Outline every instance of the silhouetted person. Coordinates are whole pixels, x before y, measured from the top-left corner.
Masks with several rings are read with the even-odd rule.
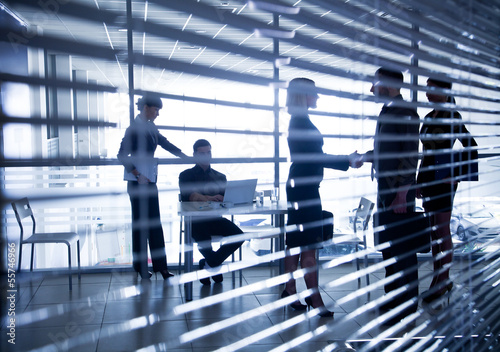
[[[394,234],[393,229],[398,220],[397,214],[406,213],[413,213],[415,209],[415,182],[418,159],[419,131],[419,117],[415,109],[401,106],[404,101],[400,92],[400,88],[403,82],[403,76],[401,72],[383,68],[376,70],[375,79],[370,91],[376,96],[386,100],[377,120],[373,151],[366,153],[363,161],[372,161],[378,183],[377,196],[377,206],[378,210],[375,216],[375,226],[385,225],[388,230],[379,232],[380,243],[392,241],[390,248],[382,250],[384,260],[394,258],[397,262],[385,267],[387,277],[397,274],[402,275],[385,285],[385,292],[389,293],[408,284],[404,292],[381,306],[383,312],[394,309],[412,299],[411,306],[386,323],[391,324],[399,321],[406,316],[416,311],[418,304],[418,284],[417,249],[406,243],[408,236],[413,235],[410,228],[407,233]]]
[[[132,239],[133,269],[140,274],[143,279],[149,279],[152,275],[148,270],[148,254],[147,249],[148,241],[154,272],[160,272],[164,279],[174,275],[168,272],[163,231],[160,216],[158,193],[156,182],[156,176],[157,164],[154,158],[154,153],[158,145],[164,149],[179,157],[187,157],[181,150],[171,143],[161,134],[154,123],[163,105],[159,97],[152,95],[146,95],[138,100],[137,107],[140,112],[135,119],[127,129],[121,143],[117,157],[125,168],[125,177],[128,181],[127,190],[130,198],[132,214]]]
[[[190,201],[197,202],[203,202],[210,201],[221,202],[223,201],[227,180],[225,175],[217,171],[211,167],[211,145],[206,139],[201,139],[196,141],[193,147],[193,155],[196,162],[195,166],[180,173],[179,178],[179,184],[181,195],[181,201],[186,202]],[[213,236],[229,236],[244,233],[241,229],[228,219],[221,217],[195,217],[192,222],[192,237],[198,244],[198,249],[205,259],[201,259],[199,265],[200,269],[206,269],[215,268],[219,266],[233,253],[241,246],[243,242],[237,242],[224,244],[216,251],[213,250],[211,240]],[[219,283],[223,281],[222,274],[212,276],[213,281]],[[199,281],[205,285],[210,285],[210,278],[204,278]]]
[[[309,118],[308,112],[309,108],[315,108],[318,97],[317,91],[314,81],[306,78],[296,78],[289,82],[286,105],[291,116],[289,127],[288,142],[292,164],[290,169],[286,187],[287,200],[291,205],[288,211],[288,220],[287,225],[297,225],[297,230],[286,233],[287,254],[289,249],[297,247],[304,247],[300,254],[285,256],[285,272],[290,273],[296,271],[300,260],[301,267],[311,269],[304,277],[308,289],[315,289],[314,293],[305,299],[308,306],[321,309],[320,317],[332,317],[333,313],[326,309],[318,289],[316,249],[323,240],[323,217],[319,186],[323,178],[323,168],[329,168],[346,171],[351,166],[361,167],[360,155],[356,153],[349,155],[330,155],[323,152],[323,136]],[[295,279],[289,279],[281,296],[283,298],[296,293],[296,284]],[[294,310],[305,310],[306,306],[297,301],[290,305]]]
[[[451,150],[456,140],[460,140],[464,147],[469,148],[477,145],[476,141],[472,138],[461,121],[461,116],[457,111],[443,110],[436,108],[428,113],[420,131],[423,148],[424,156],[420,166],[417,181],[419,187],[417,191],[417,197],[423,199],[423,207],[430,217],[433,228],[431,235],[433,241],[432,252],[434,263],[434,275],[428,291],[422,294],[424,302],[429,303],[439,298],[452,289],[453,283],[449,281],[449,271],[453,258],[453,245],[450,228],[450,223],[454,200],[461,174],[460,170],[469,165],[462,165],[455,168],[453,164],[446,168],[434,169],[441,164],[451,164]],[[454,98],[445,94],[430,91],[426,93],[429,102],[437,104],[455,103]],[[451,89],[452,83],[430,78],[426,81],[428,87]],[[440,119],[456,119],[457,122],[444,121],[440,123]],[[470,154],[478,155],[476,150],[469,150]],[[463,136],[466,133],[468,137]]]

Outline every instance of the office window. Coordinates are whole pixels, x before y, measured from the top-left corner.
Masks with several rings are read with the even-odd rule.
[[[434,232],[449,226],[450,235],[433,241],[435,247],[451,238],[451,248],[418,254],[414,268],[420,277],[398,288],[405,293],[418,286],[422,290],[413,298],[419,306],[401,326],[415,325],[393,340],[393,331],[382,323],[390,321],[390,314],[379,314],[391,289],[384,291],[386,271],[394,257],[387,258],[383,252],[388,242],[377,243],[377,235],[387,228],[373,220],[387,205],[378,186],[385,174],[366,161],[360,168],[343,171],[325,167],[319,191],[322,209],[333,213],[333,238],[317,248],[321,294],[328,296],[327,308],[335,311],[335,320],[316,325],[317,311],[285,316],[281,322],[273,320],[278,309],[288,306],[275,297],[288,279],[280,266],[287,253],[283,241],[296,225],[282,223],[265,213],[224,215],[246,230],[242,261],[228,258],[223,266],[226,275],[270,266],[276,269],[268,280],[247,280],[243,285],[198,300],[203,309],[222,302],[236,305],[245,294],[268,294],[259,310],[245,307],[236,317],[217,320],[182,335],[166,337],[164,344],[140,345],[136,349],[190,348],[237,325],[235,320],[252,325],[249,333],[238,334],[211,348],[230,351],[253,347],[276,351],[297,349],[335,351],[349,343],[355,350],[480,351],[498,347],[497,289],[499,214],[499,88],[500,82],[498,4],[479,1],[440,3],[429,1],[364,1],[331,2],[319,0],[281,1],[124,1],[32,2],[22,0],[0,8],[2,19],[0,82],[2,125],[2,235],[5,243],[19,243],[19,230],[10,202],[26,196],[32,201],[39,231],[75,231],[80,235],[82,264],[88,273],[132,269],[132,215],[123,169],[116,157],[124,133],[138,113],[135,103],[146,93],[158,93],[164,105],[155,121],[161,134],[191,157],[193,142],[202,138],[211,141],[214,167],[232,180],[258,178],[257,195],[270,204],[273,192],[287,202],[286,186],[292,162],[288,144],[290,115],[286,107],[287,88],[292,78],[305,77],[316,82],[317,107],[308,111],[309,118],[323,137],[322,152],[334,155],[365,154],[384,141],[394,142],[383,160],[418,160],[420,172],[433,176],[417,185],[413,181],[405,191],[416,192],[422,187],[459,182],[447,224],[430,226]],[[182,244],[183,216],[178,210],[178,174],[194,165],[158,147],[155,156],[159,159],[157,184],[168,265],[173,268],[191,258],[196,265],[202,256],[198,249]],[[408,125],[421,133],[417,149],[401,154],[395,141],[405,144],[411,141],[391,134],[383,140],[384,111],[394,108],[415,110],[420,117]],[[455,285],[442,296],[453,299],[436,312],[422,304],[426,290],[433,280],[433,270],[453,254],[453,262],[439,268]],[[59,245],[45,244],[35,251],[35,271],[63,273],[66,263]],[[403,83],[384,80],[374,74],[382,66],[402,73]],[[363,198],[375,204],[371,218],[365,223],[356,217]],[[429,195],[412,202],[416,209],[432,217],[441,211],[429,209]],[[303,284],[307,269],[295,271],[301,303],[311,294]],[[171,286],[183,291],[183,284],[199,281],[194,273],[181,273]],[[175,312],[193,312],[185,292]],[[400,88],[403,102],[377,89]],[[451,172],[443,181],[439,176],[439,158]],[[28,271],[30,250],[27,245],[20,268]],[[441,134],[444,141],[437,142],[425,134],[428,129]],[[477,154],[477,159],[451,159],[451,155]],[[450,97],[446,102],[431,101],[431,94]],[[434,148],[434,143],[449,143],[448,148]],[[477,145],[458,141],[473,137]],[[428,78],[442,82],[428,87]],[[313,220],[297,227],[316,226]],[[461,123],[455,118],[454,111],[461,113]],[[316,182],[314,177],[306,177],[307,184]],[[273,323],[256,324],[259,318]],[[120,332],[105,331],[119,338]],[[78,347],[79,339],[68,339]],[[458,174],[467,165],[469,172]],[[401,182],[399,175],[390,182]]]

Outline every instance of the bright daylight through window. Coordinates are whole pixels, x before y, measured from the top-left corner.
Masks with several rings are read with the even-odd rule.
[[[407,0],[73,0],[0,0],[0,133],[2,216],[2,328],[1,350],[178,351],[490,351],[499,349],[500,159],[500,2],[496,0],[413,1]],[[246,185],[233,199],[227,190],[244,180]]]

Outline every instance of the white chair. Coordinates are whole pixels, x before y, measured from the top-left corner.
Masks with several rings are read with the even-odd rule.
[[[374,203],[367,199],[363,197],[361,197],[359,205],[354,218],[354,233],[357,234],[357,228],[356,223],[359,218],[362,222],[362,243],[365,249],[367,248],[366,233],[374,206]],[[365,253],[364,260],[364,265],[366,269],[368,265],[368,257]],[[370,284],[369,279],[369,274],[366,274],[366,282],[368,286]],[[357,264],[357,270],[359,270],[359,258],[356,260]],[[359,243],[356,246],[356,252],[358,251]]]
[[[81,280],[80,265],[80,244],[79,235],[74,232],[42,233],[36,233],[36,224],[35,219],[27,197],[26,197],[11,203],[13,209],[20,228],[20,236],[19,257],[18,272],[21,272],[22,252],[23,244],[31,244],[31,256],[30,271],[33,271],[34,253],[35,244],[40,243],[63,243],[67,245],[68,249],[68,260],[69,282],[69,290],[72,290],[71,254],[71,247],[76,243],[78,264],[78,279]],[[31,236],[25,239],[24,236],[24,229],[25,227],[23,221],[29,217],[31,218],[32,226],[32,232]]]
[[[367,199],[363,197],[361,197],[360,201],[353,220],[353,231],[351,239],[343,240],[341,244],[351,244],[355,246],[355,251],[358,252],[359,250],[359,245],[363,245],[365,249],[367,248],[366,233],[373,210],[374,206],[374,203]],[[361,221],[362,227],[361,225],[362,235],[361,239],[358,235],[358,230],[357,225],[358,221]],[[368,257],[365,253],[364,259],[364,263],[365,269],[368,265]],[[359,262],[359,258],[356,258],[356,268],[359,272],[360,267]],[[337,237],[349,235],[348,233],[341,233],[337,234],[334,234],[334,237],[338,236]],[[369,274],[366,274],[366,282],[369,286]],[[361,283],[360,279],[358,279],[358,283]]]

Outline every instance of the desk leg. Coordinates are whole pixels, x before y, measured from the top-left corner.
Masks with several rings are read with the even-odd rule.
[[[191,272],[193,267],[193,257],[192,238],[191,233],[192,235],[192,217],[188,216],[184,216],[184,224],[185,228],[184,235],[185,237],[184,241],[186,250],[184,258],[185,261],[184,266],[184,272],[187,273]],[[193,282],[188,282],[184,284],[185,294],[186,301],[192,301],[193,297]]]
[[[275,223],[275,227],[279,227],[280,231],[280,236],[276,239],[276,243],[275,248],[279,251],[284,251],[285,247],[285,243],[284,239],[285,233],[285,215],[283,214],[276,214],[274,219]],[[282,258],[279,262],[279,273],[280,275],[284,273],[285,272],[284,265],[284,261]]]

